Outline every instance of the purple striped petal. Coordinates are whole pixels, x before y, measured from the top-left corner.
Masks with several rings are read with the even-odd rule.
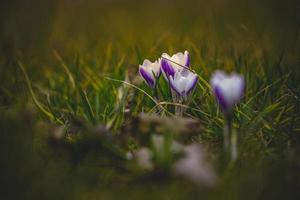
[[[169,77],[170,76],[174,77],[175,71],[173,68],[166,59],[163,58],[161,62],[161,65],[162,69],[166,75],[166,77]]]
[[[188,67],[189,67],[190,63],[190,57],[188,52],[186,50],[185,54],[186,58],[185,66]]]
[[[139,69],[140,74],[149,86],[154,88],[155,86],[155,81],[151,75],[141,67]]]
[[[230,109],[230,105],[228,105],[228,102],[226,102],[225,98],[222,93],[221,89],[217,86],[216,86],[212,89],[214,89],[214,92],[218,102],[223,111],[226,112]]]

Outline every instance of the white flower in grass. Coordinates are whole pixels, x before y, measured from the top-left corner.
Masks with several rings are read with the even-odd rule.
[[[181,71],[186,67],[189,67],[190,61],[189,51],[185,51],[184,53],[180,52],[170,56],[166,53],[163,53],[162,55],[161,66],[163,74],[166,80],[168,80],[169,76],[170,76],[174,77],[175,73]]]
[[[180,96],[187,96],[195,87],[197,83],[198,79],[198,75],[192,72],[187,69],[183,69],[183,70],[174,74],[174,77],[170,75],[169,78],[169,82],[172,89]]]
[[[134,153],[134,157],[138,165],[142,168],[146,170],[151,170],[153,169],[152,156],[153,156],[151,151],[147,148],[143,147],[145,148],[141,148]]]
[[[233,73],[229,75],[221,71],[216,71],[212,76],[211,80],[211,84],[213,91],[214,94],[220,106],[225,113],[230,113],[232,110],[234,105],[235,105],[240,102],[240,101],[244,94],[245,88],[245,83],[244,78],[240,75]]]
[[[147,59],[145,59],[142,65],[139,65],[139,72],[140,74],[147,84],[149,86],[153,88],[155,87],[156,81],[159,76],[160,76],[161,72],[161,61],[160,59],[152,63],[152,62]]]
[[[199,144],[191,144],[191,145],[184,147],[184,156],[175,163],[173,167],[173,172],[178,175],[180,175],[197,184],[209,186],[213,186],[216,182],[217,178],[214,172],[209,164],[205,158],[205,152],[204,152]]]

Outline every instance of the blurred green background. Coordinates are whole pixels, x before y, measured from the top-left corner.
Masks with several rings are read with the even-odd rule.
[[[200,37],[205,40],[214,40],[214,43],[226,44],[242,42],[242,44],[252,37],[257,45],[262,44],[266,37],[271,41],[274,52],[287,48],[293,48],[298,37],[299,14],[297,0],[278,1],[270,1],[266,0],[258,1],[215,0],[209,1],[173,1],[169,0],[157,1],[127,1],[123,0],[89,1],[80,0],[70,1],[44,1],[30,0],[25,2],[16,0],[11,1],[1,1],[1,35],[2,55],[9,56],[18,53],[39,56],[45,56],[45,51],[54,48],[61,50],[65,53],[74,53],[71,51],[83,51],[91,48],[94,52],[96,47],[102,47],[110,43],[117,47],[119,46],[131,48],[137,44],[141,48],[151,47],[160,40],[164,40],[176,48],[179,39],[183,44],[185,38],[192,40]],[[174,40],[166,39],[170,35]],[[195,43],[196,47],[200,45]]]
[[[35,0],[23,1],[13,0],[9,1],[1,0],[0,33],[0,52],[2,66],[1,71],[1,85],[5,85],[17,93],[17,88],[12,88],[12,77],[5,74],[13,74],[17,76],[13,62],[17,58],[24,62],[28,61],[30,65],[33,81],[40,74],[55,70],[52,51],[56,50],[68,62],[78,54],[90,62],[93,58],[98,65],[106,65],[103,55],[109,52],[119,57],[125,56],[127,64],[136,64],[141,61],[136,59],[137,49],[141,58],[157,58],[163,52],[183,51],[185,47],[192,51],[191,47],[200,51],[207,51],[207,55],[202,55],[203,59],[207,60],[211,59],[211,55],[234,54],[233,51],[245,53],[254,48],[258,49],[256,53],[266,55],[265,58],[275,62],[275,58],[279,59],[284,53],[284,58],[290,66],[298,63],[297,57],[299,52],[299,5],[297,0],[275,1],[264,0],[260,1],[228,0],[196,1],[189,0],[185,1],[173,1],[169,0],[157,1],[137,1],[114,0],[98,1],[94,0],[86,1],[82,0],[68,1],[42,1]],[[212,61],[211,65],[218,65],[218,61]],[[6,101],[5,97],[1,96],[1,101]]]
[[[289,116],[293,121],[288,123],[289,129],[278,128],[276,134],[286,131],[292,145],[287,147],[277,143],[276,149],[264,149],[269,156],[258,159],[254,156],[242,161],[237,169],[231,172],[230,178],[224,175],[225,182],[213,189],[202,189],[183,181],[152,177],[135,178],[121,163],[98,153],[89,153],[82,162],[71,156],[80,154],[80,149],[51,149],[45,136],[56,127],[39,114],[32,101],[17,61],[23,62],[34,86],[34,90],[38,90],[41,99],[46,96],[42,93],[66,76],[58,66],[58,62],[53,54],[55,49],[68,65],[74,65],[77,57],[97,72],[119,77],[123,75],[125,70],[137,70],[137,65],[145,58],[155,59],[165,52],[173,53],[187,49],[191,52],[192,66],[208,78],[213,69],[240,70],[239,59],[254,60],[256,68],[251,70],[252,77],[257,76],[257,89],[264,88],[258,84],[266,80],[272,82],[289,73],[285,93],[291,92],[299,97],[300,59],[300,5],[298,0],[212,0],[208,1],[176,0],[143,0],[52,0],[2,0],[0,4],[0,184],[0,199],[201,199],[299,199],[300,178],[299,139],[299,99],[291,101],[294,116]],[[121,71],[115,71],[114,67],[123,58],[123,62]],[[259,147],[253,146],[254,154],[259,155]],[[258,102],[259,105],[271,103],[274,99],[270,98],[268,102]],[[278,155],[273,157],[272,150]],[[253,80],[249,85],[256,85]],[[100,169],[98,163],[104,164]],[[270,92],[276,93],[276,88]]]

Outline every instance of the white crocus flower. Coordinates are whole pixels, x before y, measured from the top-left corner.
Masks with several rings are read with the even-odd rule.
[[[184,156],[175,163],[173,167],[173,172],[178,175],[180,175],[192,181],[197,184],[209,186],[213,186],[217,181],[217,179],[216,175],[209,164],[206,159],[205,152],[204,152],[199,144],[191,144],[191,145],[184,147]]]
[[[235,104],[239,103],[244,94],[245,86],[245,82],[243,77],[242,76],[235,73],[228,75],[221,71],[216,71],[212,76],[211,80],[211,84],[213,91],[214,94],[219,104],[223,111],[227,114],[231,112]]]
[[[158,60],[152,63],[152,62],[147,59],[145,59],[142,65],[139,65],[139,72],[140,74],[147,84],[149,86],[153,88],[155,87],[156,81],[159,76],[160,76],[161,72],[161,59]]]
[[[175,77],[174,76],[176,72],[178,72],[182,71],[184,68],[185,67],[189,67],[190,61],[189,51],[185,51],[184,53],[180,52],[177,53],[171,56],[170,57],[167,53],[163,53],[162,55],[162,59],[161,64],[163,74],[166,79],[167,80],[169,76]]]
[[[215,96],[217,100],[225,115],[224,138],[224,146],[226,151],[230,153],[231,160],[236,160],[238,155],[237,146],[237,136],[236,131],[232,130],[233,106],[239,103],[244,94],[245,90],[245,81],[243,76],[233,73],[229,75],[221,71],[217,71],[212,75],[211,82],[212,89]]]
[[[171,87],[179,96],[183,96],[184,97],[188,95],[195,87],[198,80],[198,78],[197,74],[193,73],[186,69],[183,70],[175,73],[173,78],[170,74],[169,78],[169,82]]]

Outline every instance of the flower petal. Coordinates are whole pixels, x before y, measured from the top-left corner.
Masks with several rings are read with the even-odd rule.
[[[184,66],[189,67],[190,63],[190,58],[189,53],[190,52],[186,51],[184,53]]]
[[[166,59],[162,58],[161,63],[161,67],[166,77],[172,76],[173,77],[174,77],[175,71],[173,67],[169,63]]]
[[[195,74],[193,74],[193,75],[189,81],[187,85],[185,90],[186,92],[186,94],[188,94],[194,89],[196,85],[198,80],[198,76]]]
[[[212,86],[213,87],[217,86],[220,82],[226,78],[226,74],[224,72],[220,71],[217,71],[213,73],[212,77],[210,82]]]
[[[146,59],[143,61],[143,66],[146,67],[151,65],[152,64],[150,60]]]
[[[174,79],[174,77],[170,76],[169,77],[169,84],[172,90],[175,91],[179,96],[183,95],[181,93],[182,91],[177,87],[177,83]]]
[[[238,103],[243,96],[245,91],[245,82],[243,77],[237,74],[233,74],[232,76],[231,74],[232,82],[232,83],[235,87],[236,88],[235,91],[234,99],[235,103]]]
[[[157,62],[156,60],[155,62],[151,64],[151,69],[155,75],[156,79],[157,78],[160,76],[161,72],[161,63],[160,58]]]
[[[216,86],[212,89],[214,89],[214,93],[219,104],[223,111],[227,112],[229,110],[229,106],[225,99],[224,95],[223,95],[222,91],[219,86]]]
[[[161,75],[162,71],[161,63],[162,59],[160,57],[158,60],[158,68],[159,70],[157,76],[159,77]]]
[[[229,112],[233,109],[231,108],[240,101],[244,93],[245,84],[244,79],[241,75],[236,74],[226,75],[224,72],[218,71],[213,74],[211,81],[212,88],[217,100],[219,103],[221,107],[224,112]]]
[[[162,58],[166,58],[169,59],[172,58],[168,55],[170,54],[164,53],[162,54]]]
[[[143,68],[145,67],[140,66],[139,68],[139,72],[140,74],[148,85],[151,87],[154,87],[155,85],[155,80],[153,76],[154,75],[152,75],[147,71]]]

